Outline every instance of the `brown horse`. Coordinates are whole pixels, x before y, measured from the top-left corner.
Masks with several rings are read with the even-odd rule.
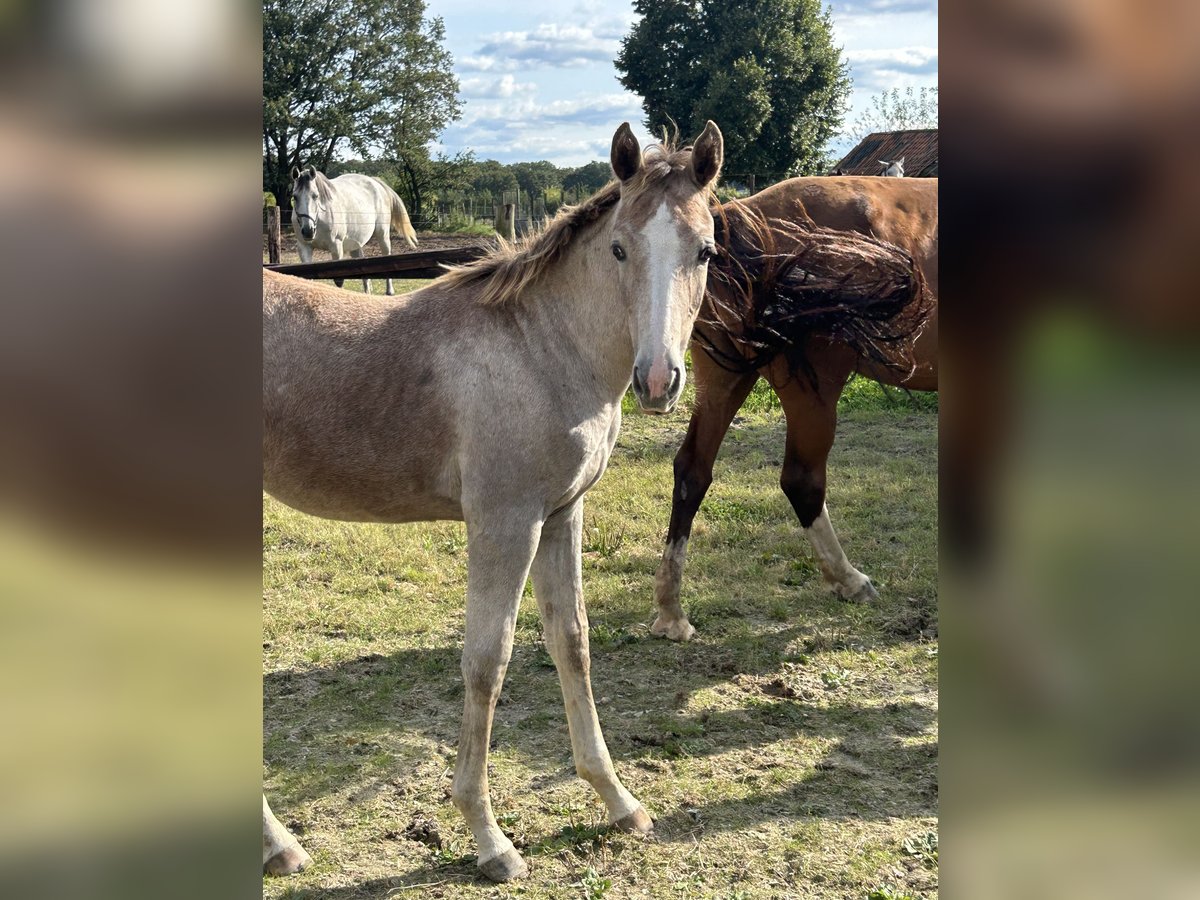
[[[858,372],[887,384],[922,391],[937,390],[938,180],[848,177],[792,178],[745,200],[726,205],[727,214],[762,216],[769,224],[812,220],[818,226],[873,236],[910,252],[928,284],[933,309],[915,341],[891,348],[872,342],[832,339],[794,330],[782,336],[785,347],[768,340],[751,348],[729,339],[726,325],[712,326],[721,313],[702,314],[692,341],[692,357],[697,399],[686,437],[674,461],[675,484],[666,547],[656,575],[655,596],[658,613],[651,632],[675,640],[689,640],[695,632],[680,604],[681,580],[692,523],[712,480],[713,464],[730,423],[760,377],[767,380],[779,398],[788,423],[781,485],[811,543],[827,586],[846,600],[867,601],[877,596],[868,577],[850,565],[836,537],[825,503],[827,458],[835,438],[837,400],[851,375]],[[724,299],[729,287],[710,273],[710,299],[726,311],[737,306]],[[760,302],[742,307],[748,316]]]

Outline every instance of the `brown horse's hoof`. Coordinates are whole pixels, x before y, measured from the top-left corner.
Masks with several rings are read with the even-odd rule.
[[[654,827],[654,821],[640,804],[633,812],[612,823],[614,827],[623,832],[643,835],[651,833]]]
[[[478,863],[479,870],[490,880],[496,882],[505,882],[525,876],[528,872],[528,868],[525,862],[516,850],[511,848],[505,852]]]
[[[660,616],[655,620],[650,629],[652,635],[665,637],[673,641],[688,642],[695,634],[695,629],[686,618],[671,620],[665,620]]]
[[[298,845],[282,850],[274,855],[264,863],[264,872],[274,876],[284,876],[298,873],[308,866],[312,860],[308,853]]]

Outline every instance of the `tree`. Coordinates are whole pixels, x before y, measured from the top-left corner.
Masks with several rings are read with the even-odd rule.
[[[597,161],[572,170],[563,177],[562,184],[563,191],[574,191],[578,197],[590,195],[606,185],[614,177],[612,171],[610,163]]]
[[[289,193],[291,167],[310,164],[326,170],[337,152],[346,145],[365,158],[381,151],[396,160],[429,154],[425,148],[451,122],[459,118],[458,83],[452,71],[452,57],[444,48],[444,26],[440,18],[425,19],[425,0],[263,0],[263,104],[264,188],[284,198]]]
[[[515,191],[518,187],[518,182],[516,177],[509,167],[495,160],[485,160],[476,164],[471,184],[472,189],[478,193],[487,195],[487,199],[492,202],[500,202],[505,191]]]
[[[424,207],[427,202],[437,200],[440,195],[463,191],[469,186],[476,165],[472,151],[463,151],[451,157],[442,154],[432,159],[428,153],[417,151],[402,156],[397,163],[398,180],[394,185],[398,193],[406,198],[406,204],[415,223],[427,221],[433,213]]]
[[[823,159],[822,148],[841,126],[851,86],[846,65],[833,43],[830,13],[822,10],[821,0],[760,0],[754,3],[731,3],[726,0],[635,0],[634,11],[642,16],[625,38],[616,62],[623,86],[641,95],[649,129],[655,133],[676,122],[686,137],[699,133],[708,118],[720,125],[725,139],[725,171],[735,175],[753,174],[771,178],[819,172]]]
[[[911,86],[902,92],[897,87],[873,97],[870,108],[859,115],[847,133],[852,138],[857,141],[874,132],[938,127],[938,87],[922,87],[916,90]]]
[[[521,162],[512,164],[510,168],[517,180],[521,191],[531,196],[540,195],[548,189],[560,185],[562,180],[562,171],[549,161],[543,160],[535,162]]]

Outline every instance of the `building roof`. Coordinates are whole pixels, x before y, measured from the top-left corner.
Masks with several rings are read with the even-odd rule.
[[[873,133],[862,139],[837,165],[837,170],[846,175],[880,175],[882,170],[881,160],[893,162],[904,156],[905,177],[938,177],[938,129],[914,129]]]

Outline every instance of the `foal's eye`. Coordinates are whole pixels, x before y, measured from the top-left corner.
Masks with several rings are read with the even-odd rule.
[[[615,258],[619,261],[624,261],[626,258],[626,253],[619,243],[615,242],[611,245],[612,252]]]

